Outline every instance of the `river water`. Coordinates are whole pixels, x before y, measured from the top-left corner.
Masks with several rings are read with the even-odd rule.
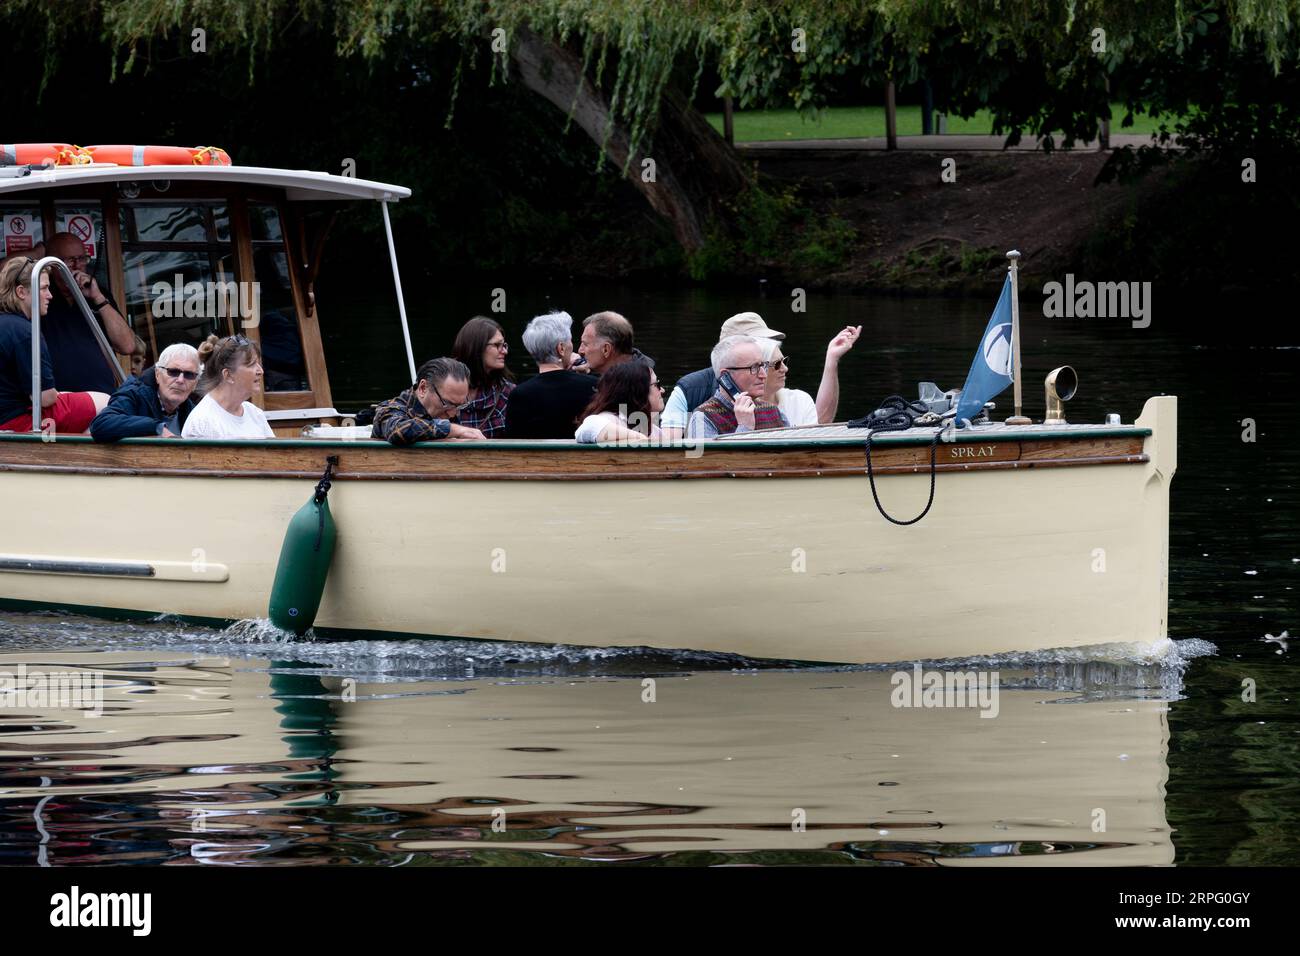
[[[1067,417],[1093,422],[1114,411],[1130,423],[1150,394],[1180,397],[1179,469],[1172,487],[1169,643],[1135,659],[1097,660],[1076,653],[1021,655],[943,665],[999,671],[995,718],[978,708],[894,707],[897,667],[801,668],[694,653],[601,650],[469,642],[290,641],[257,621],[218,631],[170,621],[112,623],[62,613],[0,614],[0,677],[24,670],[101,676],[92,710],[0,697],[0,863],[286,865],[338,861],[377,865],[667,863],[804,863],[973,866],[1030,864],[1294,864],[1300,859],[1295,654],[1263,639],[1294,625],[1300,570],[1295,479],[1300,453],[1280,428],[1293,409],[1300,342],[1292,333],[1251,334],[1249,314],[1211,323],[1227,303],[1205,303],[1203,314],[1156,310],[1147,330],[1120,320],[1047,320],[1036,314],[1037,293],[1023,293],[1027,411],[1041,417],[1043,374],[1060,363],[1075,365],[1082,383]],[[790,385],[815,392],[826,341],[844,324],[864,324],[864,339],[843,365],[841,417],[862,415],[894,391],[913,397],[918,379],[960,386],[997,293],[982,301],[808,295],[806,313],[792,312],[788,290],[674,291],[558,284],[505,289],[512,368],[529,374],[518,336],[529,315],[559,305],[579,317],[603,307],[625,312],[665,381],[704,364],[722,318],[752,308],[789,334]],[[345,410],[392,395],[406,384],[400,328],[391,309],[323,289],[320,307],[337,408]],[[417,361],[446,350],[460,320],[491,308],[493,290],[415,283],[407,290]]]

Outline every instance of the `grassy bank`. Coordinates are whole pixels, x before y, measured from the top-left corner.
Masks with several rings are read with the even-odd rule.
[[[859,107],[831,107],[822,111],[816,120],[808,120],[794,109],[735,112],[734,117],[736,143],[779,140],[828,139],[886,136],[884,106],[863,106]],[[985,110],[968,119],[948,117],[947,134],[988,135],[992,132],[992,115]],[[1111,131],[1142,134],[1154,132],[1159,121],[1145,115],[1135,115],[1133,126],[1122,129],[1119,124],[1125,112],[1117,103],[1112,106]],[[921,107],[915,106],[899,106],[897,110],[897,131],[900,136],[922,135]],[[708,120],[720,133],[723,129],[722,113],[706,114]]]

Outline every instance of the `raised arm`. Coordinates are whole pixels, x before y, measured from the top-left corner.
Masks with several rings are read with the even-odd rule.
[[[839,384],[838,369],[840,359],[852,348],[861,332],[861,325],[854,327],[845,327],[828,345],[822,378],[815,402],[817,411],[818,423],[824,424],[834,421],[838,409],[839,395]]]

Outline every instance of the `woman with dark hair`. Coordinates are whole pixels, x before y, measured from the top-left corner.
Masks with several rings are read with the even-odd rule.
[[[664,407],[664,394],[654,371],[642,362],[626,362],[608,367],[600,378],[598,388],[591,402],[579,417],[580,423],[574,435],[579,443],[640,443],[660,438],[657,420]]]
[[[495,320],[477,315],[464,324],[457,335],[452,348],[452,356],[470,369],[469,402],[459,412],[459,424],[471,428],[477,428],[486,438],[505,437],[507,398],[515,386],[514,377],[505,362],[508,348],[502,327]]]

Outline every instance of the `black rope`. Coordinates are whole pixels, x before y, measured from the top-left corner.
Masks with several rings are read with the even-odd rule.
[[[885,511],[879,499],[875,483],[872,462],[872,442],[873,432],[868,432],[866,444],[866,452],[868,476],[873,499],[880,514],[889,521],[897,525],[904,526],[915,524],[925,517],[933,504],[936,484],[936,458],[937,446],[942,428],[938,428],[934,434],[930,448],[930,487],[928,501],[923,511],[915,517],[905,521],[894,518]]]
[[[913,525],[924,518],[932,506],[935,494],[937,445],[943,428],[942,422],[936,430],[930,445],[930,489],[927,504],[920,514],[909,520],[896,519],[885,511],[879,498],[875,482],[872,455],[874,433],[882,431],[900,431],[913,427],[916,419],[930,411],[922,402],[909,402],[897,394],[886,399],[879,409],[863,418],[848,423],[848,427],[864,427],[868,429],[866,440],[866,457],[868,477],[873,500],[881,516],[892,523],[901,526]]]
[[[314,501],[318,508],[318,536],[313,551],[319,552],[322,544],[325,524],[325,514],[323,506],[332,485],[333,473],[338,464],[338,456],[332,455],[327,457],[325,470],[320,480],[315,487]]]

